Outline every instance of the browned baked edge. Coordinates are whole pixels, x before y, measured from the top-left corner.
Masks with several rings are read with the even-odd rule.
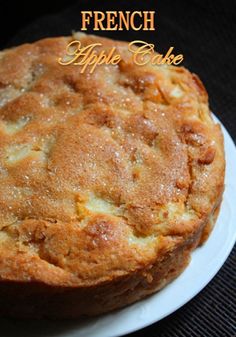
[[[220,209],[220,203],[215,209],[213,215],[213,221],[208,222],[189,237],[187,241],[184,241],[170,253],[162,258],[162,262],[157,260],[155,264],[135,273],[116,280],[112,283],[105,283],[97,287],[79,288],[53,287],[42,283],[36,282],[27,283],[25,282],[0,282],[0,315],[8,317],[34,318],[38,319],[45,318],[55,319],[59,318],[68,319],[73,319],[82,316],[93,316],[124,307],[148,296],[160,290],[177,277],[188,265],[191,258],[191,252],[199,245],[204,243],[213,228]]]

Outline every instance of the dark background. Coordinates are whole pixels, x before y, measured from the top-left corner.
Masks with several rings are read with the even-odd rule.
[[[0,8],[0,45],[1,49],[44,37],[70,34],[72,30],[80,30],[81,25],[80,16],[80,10],[156,10],[156,31],[145,32],[125,31],[99,32],[100,35],[110,36],[115,39],[133,40],[138,38],[155,44],[157,49],[161,52],[165,52],[171,46],[175,46],[175,53],[183,53],[185,58],[184,65],[199,75],[206,87],[209,94],[211,108],[224,124],[235,141],[236,137],[236,88],[235,84],[236,68],[236,0],[204,1],[192,1],[150,0],[140,1],[136,0],[122,1],[91,1],[87,0],[75,1],[26,1],[1,1]],[[147,337],[236,337],[236,247],[234,249],[226,263],[217,275],[204,290],[191,301],[173,314],[159,322],[143,330],[128,336]],[[8,336],[13,336],[11,329],[8,329],[10,322],[4,320],[5,331],[9,331]],[[34,327],[31,325],[32,330],[28,330],[29,336],[34,337]],[[18,336],[23,336],[27,334],[26,330],[21,334],[20,330]],[[35,336],[40,336],[36,332]],[[41,336],[46,336],[43,332]],[[5,333],[3,337],[8,337]]]

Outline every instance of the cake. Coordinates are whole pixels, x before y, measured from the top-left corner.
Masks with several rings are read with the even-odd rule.
[[[96,315],[126,306],[159,290],[179,275],[188,265],[192,251],[206,240],[216,220],[223,194],[225,164],[222,132],[220,126],[213,121],[208,102],[208,95],[198,76],[181,67],[169,66],[137,65],[132,61],[127,43],[83,34],[76,33],[69,37],[49,38],[2,51],[0,55],[0,306],[0,315],[19,317],[75,318],[85,315]],[[97,50],[108,50],[114,46],[121,56],[121,62],[116,65],[99,65],[92,74],[87,70],[82,74],[78,65],[61,66],[57,59],[63,57],[68,43],[75,39],[80,40],[83,46],[98,42],[102,44]]]

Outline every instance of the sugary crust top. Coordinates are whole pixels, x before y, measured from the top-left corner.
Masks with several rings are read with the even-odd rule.
[[[54,285],[89,285],[113,279],[152,264],[185,240],[194,232],[209,220],[222,195],[224,180],[224,160],[223,141],[219,125],[214,124],[209,110],[207,93],[198,77],[183,68],[170,66],[137,66],[132,61],[126,43],[90,36],[75,34],[77,36],[45,39],[31,44],[26,44],[0,53],[0,279],[5,280],[39,281]],[[58,64],[57,59],[65,54],[67,43],[76,37],[84,45],[99,41],[107,52],[114,44],[123,58],[119,65],[101,65],[91,74],[87,71],[81,75],[79,66],[63,66]]]

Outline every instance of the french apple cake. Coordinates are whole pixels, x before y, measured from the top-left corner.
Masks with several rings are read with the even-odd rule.
[[[198,77],[182,67],[171,66],[137,65],[133,62],[127,43],[76,33],[69,37],[49,38],[0,52],[0,315],[23,317],[76,318],[82,315],[95,315],[126,306],[159,290],[180,274],[189,263],[191,252],[206,240],[215,222],[222,198],[225,166],[223,139],[220,126],[213,121],[209,108],[207,92]],[[108,52],[114,45],[122,60],[116,65],[105,64],[97,66],[92,74],[87,68],[82,74],[80,65],[60,65],[57,59],[64,56],[68,43],[76,38],[84,46],[98,42],[103,45],[96,48],[97,52],[104,50]]]

